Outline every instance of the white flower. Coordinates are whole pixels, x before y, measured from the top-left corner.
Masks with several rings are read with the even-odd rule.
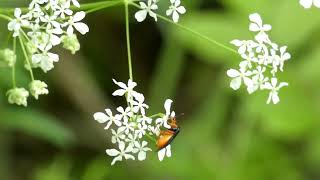
[[[124,140],[126,136],[124,135],[122,131],[118,129],[117,131],[116,131],[112,129],[111,128],[112,136],[111,141],[113,144],[122,142],[122,140]]]
[[[117,81],[113,79],[113,82],[121,88],[121,89],[116,90],[112,95],[115,96],[124,96],[126,93],[127,97],[127,100],[131,99],[132,96],[136,96],[137,92],[136,93],[133,89],[137,86],[137,83],[133,82],[130,78],[128,81],[128,85],[127,85],[122,82],[117,82]]]
[[[288,83],[284,82],[282,82],[278,85],[277,86],[278,82],[277,78],[272,78],[271,80],[271,84],[270,82],[266,82],[264,86],[264,89],[266,89],[270,90],[269,96],[267,102],[268,105],[271,101],[275,104],[277,104],[280,100],[278,95],[278,91],[283,87],[288,86]]]
[[[170,0],[171,4],[171,5],[167,11],[166,10],[166,15],[169,16],[173,15],[172,16],[173,21],[176,23],[179,21],[179,14],[185,14],[186,12],[186,10],[184,6],[180,6],[181,2],[180,0]]]
[[[135,129],[135,134],[140,138],[142,138],[146,133],[147,126],[146,125],[138,124],[137,129],[136,131]]]
[[[57,16],[53,16],[45,15],[46,16],[42,16],[41,15],[40,20],[47,25],[46,27],[47,29],[56,28],[60,29],[60,23],[57,22]]]
[[[171,105],[173,101],[171,99],[167,99],[165,102],[164,106],[166,113],[164,117],[156,119],[156,124],[159,126],[163,126],[168,129],[171,128],[169,124],[167,122],[170,117],[172,118],[175,117],[175,113],[173,110],[171,113]]]
[[[59,61],[59,56],[57,54],[49,53],[43,53],[41,54],[34,54],[32,57],[32,63],[34,67],[40,67],[45,73],[49,71],[54,68],[53,62],[54,63]]]
[[[116,119],[121,120],[122,118],[124,122],[127,122],[129,118],[133,116],[133,114],[130,107],[127,107],[125,110],[123,107],[119,106],[117,109],[117,111],[121,114],[117,114],[115,115]]]
[[[6,49],[8,48],[5,49],[0,51],[0,60],[3,60],[9,67],[13,67],[14,66],[16,62],[16,57],[17,59],[15,52],[10,49]]]
[[[118,119],[114,117],[111,110],[109,109],[104,110],[106,111],[107,115],[101,112],[98,112],[94,114],[94,119],[100,123],[104,123],[108,122],[105,128],[105,129],[109,129],[109,128],[113,123],[118,126],[121,126],[122,124]]]
[[[300,0],[300,4],[305,8],[311,8],[312,5],[314,5],[319,8],[320,8],[320,0]]]
[[[136,143],[137,137],[135,134],[129,134],[125,139],[125,143],[126,141],[129,145],[134,146],[135,141]]]
[[[36,98],[34,99],[38,99],[39,95],[41,95],[48,94],[49,92],[47,88],[48,87],[46,83],[38,80],[35,80],[31,82],[29,86],[30,90],[30,93]]]
[[[74,16],[70,16],[70,17],[69,21],[63,24],[63,28],[64,27],[68,26],[67,30],[67,34],[70,35],[74,33],[74,28],[83,35],[89,32],[89,28],[85,23],[79,22],[85,18],[85,12],[81,11],[79,12],[77,12]]]
[[[141,145],[139,142],[135,142],[134,144],[136,148],[132,151],[135,153],[138,153],[138,160],[141,161],[145,160],[146,158],[146,152],[149,151],[153,151],[148,147],[146,147],[148,143],[146,141],[142,141]]]
[[[134,101],[132,102],[133,108],[132,107],[133,112],[138,113],[140,111],[142,115],[145,115],[145,109],[148,109],[149,107],[148,105],[144,103],[144,101],[145,99],[143,94],[138,93],[135,95],[135,99],[138,101]]]
[[[119,128],[120,130],[121,131],[128,135],[129,133],[134,131],[134,128],[136,124],[133,122],[125,122],[127,121],[123,122],[122,126]]]
[[[134,156],[128,153],[131,153],[133,151],[133,147],[129,145],[126,149],[125,147],[125,143],[123,142],[119,142],[119,150],[113,149],[107,149],[106,152],[109,156],[115,157],[112,162],[111,165],[113,165],[118,161],[122,161],[123,158],[128,159],[130,159],[135,160]]]
[[[12,89],[7,92],[8,100],[9,103],[12,104],[22,105],[26,107],[27,105],[27,99],[29,95],[29,93],[26,89],[22,88],[16,88]]]
[[[154,18],[156,22],[157,20],[157,16],[153,11],[158,9],[158,6],[157,6],[155,1],[153,0],[148,0],[147,4],[143,3],[145,2],[140,2],[140,6],[141,10],[139,10],[139,11],[135,13],[135,17],[138,22],[141,22],[145,20],[148,13],[149,15],[149,16]]]
[[[67,2],[62,2],[60,6],[58,6],[54,13],[55,16],[60,16],[61,18],[65,18],[67,14],[69,16],[70,16],[74,13],[73,12],[70,8],[69,10],[70,6],[70,1],[65,1]]]
[[[247,71],[245,67],[244,66],[240,66],[240,70],[231,69],[227,71],[227,75],[232,78],[233,78],[230,84],[230,87],[235,90],[237,90],[241,87],[242,81],[242,79],[247,87],[253,86],[252,85],[252,80],[247,76],[251,76],[252,74],[252,72],[251,71]]]
[[[231,41],[231,45],[232,44],[238,47],[238,53],[241,55],[245,53],[246,51],[251,52],[253,48],[257,47],[258,45],[258,44],[251,40],[240,40],[234,39],[236,40]]]
[[[29,21],[27,19],[28,17],[26,15],[22,15],[22,12],[20,8],[16,8],[14,12],[15,19],[14,19],[8,23],[8,29],[9,31],[13,31],[14,33],[13,32],[13,37],[15,37],[19,36],[21,27],[26,27],[30,25]]]
[[[279,67],[282,72],[283,70],[285,60],[286,61],[290,59],[291,57],[290,53],[286,52],[287,46],[284,46],[280,48],[280,55],[278,60],[279,62],[279,66],[281,67]]]
[[[270,42],[268,35],[264,32],[270,31],[272,27],[268,24],[263,24],[262,21],[261,17],[258,13],[254,13],[249,16],[249,18],[251,22],[249,28],[250,31],[254,32],[258,32],[258,33],[255,38],[259,42]]]
[[[80,2],[79,4],[78,0],[71,0],[72,4],[73,2],[73,5],[79,8],[80,8]],[[69,1],[70,1],[70,0],[69,0]]]
[[[171,145],[169,145],[164,148],[158,151],[158,157],[161,162],[163,160],[165,156],[170,157],[171,157]]]
[[[251,69],[252,67],[252,63],[254,63],[258,62],[258,59],[256,58],[254,53],[252,52],[247,53],[249,54],[242,54],[241,57],[245,60],[240,63],[244,65],[241,66],[246,67],[247,67]]]
[[[147,117],[143,116],[145,117],[139,118],[138,117],[137,122],[143,125],[151,124],[152,120],[151,118]]]
[[[61,37],[61,40],[63,44],[63,48],[64,48],[71,51],[72,54],[75,54],[79,49],[80,51],[80,44],[76,35],[74,34],[70,35],[65,35]]]

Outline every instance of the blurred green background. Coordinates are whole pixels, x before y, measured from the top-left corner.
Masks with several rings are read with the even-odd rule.
[[[186,115],[178,119],[182,131],[172,145],[173,157],[159,163],[156,152],[148,153],[148,160],[143,162],[129,161],[110,166],[111,160],[105,153],[105,149],[112,147],[109,134],[92,117],[93,113],[108,107],[114,108],[122,102],[115,98],[110,95],[117,87],[111,82],[112,77],[122,82],[128,80],[125,38],[124,11],[122,6],[107,9],[88,15],[85,20],[90,27],[90,33],[85,36],[80,36],[81,51],[73,56],[63,49],[55,49],[61,56],[54,70],[47,74],[37,71],[36,76],[49,84],[50,95],[41,97],[39,101],[30,101],[27,109],[8,104],[5,95],[11,84],[10,70],[4,68],[0,68],[0,180],[95,180],[118,179],[201,179],[234,180],[320,180],[320,69],[320,9],[304,10],[296,0],[182,0],[189,13],[181,18],[181,23],[225,44],[234,39],[252,39],[253,35],[248,30],[248,14],[256,12],[260,13],[265,23],[272,24],[271,39],[281,45],[287,45],[293,57],[287,64],[280,78],[290,83],[290,87],[282,89],[280,96],[281,102],[277,105],[266,105],[267,92],[259,92],[249,96],[244,89],[234,92],[229,87],[229,80],[226,76],[226,69],[237,66],[240,59],[235,55],[173,26],[162,22],[154,23],[151,18],[139,25],[134,18],[135,8],[131,8],[131,29],[134,77],[138,85],[138,90],[145,93],[151,112],[162,112],[164,99],[169,98],[174,99],[174,107],[177,113],[182,113]],[[27,6],[28,0],[0,0],[0,7]],[[5,40],[8,35],[6,24],[2,19],[0,26],[0,47],[6,47]],[[18,69],[18,80],[21,86],[29,82],[27,71]],[[161,0],[159,12],[164,13],[169,0]]]

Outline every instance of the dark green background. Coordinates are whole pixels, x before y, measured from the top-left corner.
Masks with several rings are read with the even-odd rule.
[[[55,64],[55,69],[46,74],[36,70],[36,77],[47,82],[50,88],[50,95],[41,97],[39,101],[30,100],[28,108],[8,105],[5,94],[11,85],[10,69],[0,68],[0,180],[94,180],[117,179],[195,179],[240,180],[320,180],[320,124],[319,119],[320,91],[320,9],[304,10],[296,0],[184,0],[188,15],[182,17],[181,23],[225,44],[234,39],[252,39],[253,35],[248,30],[248,14],[256,12],[260,13],[265,23],[272,24],[271,39],[281,45],[288,45],[293,58],[285,65],[285,72],[278,77],[283,81],[289,82],[290,86],[282,89],[280,93],[281,102],[277,105],[266,105],[268,92],[258,92],[249,96],[244,89],[234,92],[229,87],[229,78],[225,76],[227,68],[236,67],[240,60],[238,56],[205,41],[172,25],[161,22],[154,23],[151,18],[139,25],[134,18],[135,8],[131,8],[131,29],[134,79],[139,85],[137,89],[146,95],[151,112],[164,112],[163,103],[166,98],[173,98],[175,111],[186,115],[178,119],[182,131],[172,145],[173,157],[160,163],[155,152],[148,153],[148,160],[143,162],[129,161],[110,166],[111,159],[105,153],[105,149],[112,146],[108,132],[103,131],[103,127],[93,120],[92,114],[107,107],[114,108],[122,103],[121,99],[112,97],[111,93],[117,88],[112,82],[112,78],[122,81],[128,80],[125,39],[124,10],[122,6],[107,9],[88,15],[86,22],[90,27],[90,33],[80,37],[81,51],[72,57],[69,52],[58,48],[53,51],[60,53],[60,62]],[[0,48],[7,47],[5,40],[8,34],[5,21],[1,20],[0,33]],[[27,1],[1,0],[0,7],[26,6]],[[20,68],[18,72],[18,83],[25,86],[29,81],[28,72]],[[161,0],[160,11],[164,15],[169,0]],[[22,62],[22,56],[17,60]]]

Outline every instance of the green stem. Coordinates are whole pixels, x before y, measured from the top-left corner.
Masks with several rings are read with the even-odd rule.
[[[227,50],[234,53],[238,54],[239,53],[235,50],[221,43],[206,36],[190,28],[178,23],[173,22],[172,20],[161,15],[157,14],[156,14],[158,18],[164,20],[164,21],[172,24],[177,26],[178,27],[195,35],[209,42]],[[139,9],[141,9],[140,6],[134,3],[129,3]]]
[[[102,3],[100,2],[101,3],[91,4],[87,4],[91,6],[88,6],[93,8],[87,10],[86,12],[85,10],[86,14],[87,14],[101,10],[106,8],[111,7],[122,4],[123,2],[123,0],[119,0],[115,1],[107,1]],[[93,6],[93,5],[97,5],[98,6]]]
[[[10,17],[3,14],[0,14],[0,18],[10,21],[12,20]],[[1,11],[0,10],[0,12],[1,12]]]
[[[29,57],[25,48],[22,38],[19,36],[20,43],[22,50],[27,62],[28,66],[28,70],[29,70],[32,81],[34,81],[34,77],[31,64],[29,60]]]
[[[163,117],[165,115],[163,113],[159,113],[157,114],[152,115],[148,118],[160,117]]]
[[[151,140],[155,143],[157,143],[156,139],[152,137],[152,136],[147,133],[145,135]]]
[[[126,27],[126,39],[127,49],[128,59],[129,75],[130,79],[133,81],[132,64],[131,52],[130,41],[130,34],[129,19],[129,15],[128,2],[126,0],[124,1],[125,11],[125,19],[126,23],[125,21]]]
[[[12,67],[12,78],[13,88],[16,88],[16,84],[15,71],[15,66],[16,62],[15,62]],[[13,49],[15,56],[16,54],[16,37],[14,37],[13,44]]]

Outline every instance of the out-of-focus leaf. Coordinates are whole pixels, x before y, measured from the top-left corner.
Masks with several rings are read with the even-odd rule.
[[[53,162],[46,167],[41,167],[37,170],[34,172],[34,176],[33,180],[72,180],[71,175],[71,169],[72,165],[69,159],[65,158],[67,157],[60,157],[56,158]]]
[[[12,110],[4,110],[0,111],[1,116],[0,123],[0,128],[3,128],[14,131],[19,131],[45,140],[59,146],[66,146],[71,144],[74,140],[74,136],[71,130],[63,126],[58,120],[51,116],[32,110],[29,108],[25,110],[18,109]]]
[[[108,169],[109,165],[104,155],[103,157],[99,157],[95,159],[91,162],[88,164],[87,168],[84,172],[83,177],[82,175],[82,180],[105,180],[109,173]]]

